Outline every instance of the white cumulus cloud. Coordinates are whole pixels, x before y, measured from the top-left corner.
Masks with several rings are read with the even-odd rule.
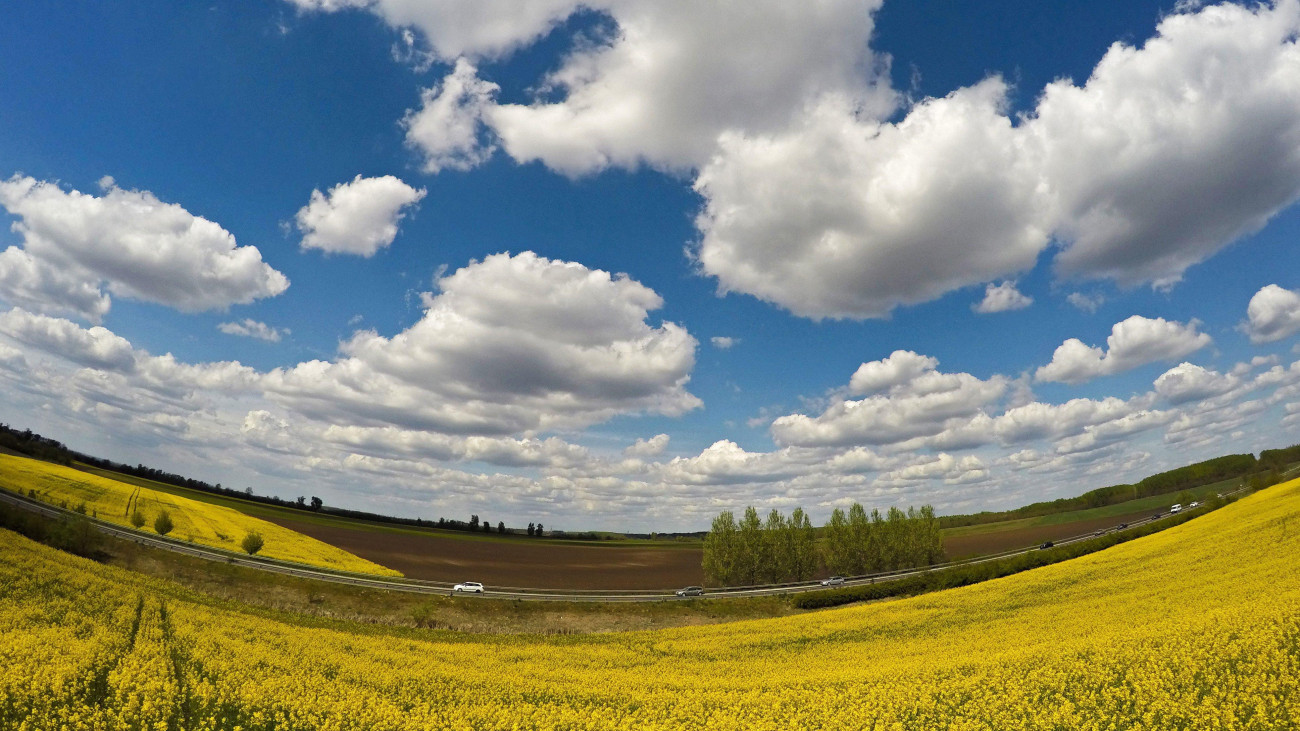
[[[360,331],[341,346],[341,357],[333,362],[312,361],[268,373],[265,386],[273,399],[310,417],[333,423],[399,427],[449,433],[496,435],[581,427],[625,413],[681,414],[701,404],[685,387],[693,367],[697,341],[681,327],[668,321],[656,326],[646,322],[650,312],[663,306],[658,293],[628,278],[525,252],[515,256],[498,253],[437,280],[440,293],[427,299],[427,310],[417,324],[388,338],[373,331]]]
[[[439,85],[424,90],[421,96],[422,105],[419,110],[409,110],[403,120],[407,145],[420,152],[424,157],[423,170],[428,173],[437,173],[444,169],[468,170],[491,158],[495,146],[485,141],[486,132],[483,117],[499,87],[495,84],[478,79],[475,66],[461,58]]]
[[[1247,310],[1247,319],[1242,328],[1249,336],[1252,343],[1264,343],[1276,341],[1291,336],[1300,330],[1300,293],[1283,288],[1275,284],[1269,284],[1260,289],[1250,300]]]
[[[317,249],[330,253],[353,254],[368,257],[392,243],[398,233],[398,225],[407,210],[427,195],[425,189],[415,189],[394,176],[367,178],[357,175],[352,181],[338,184],[325,193],[313,189],[309,203],[296,213],[296,223],[303,236],[301,245],[304,250]]]
[[[20,254],[11,247],[0,262],[0,294],[16,303],[52,312],[75,312],[96,321],[108,310],[108,296],[94,293],[102,287],[112,294],[165,305],[187,312],[219,309],[281,294],[289,285],[287,277],[264,263],[256,246],[238,246],[233,235],[212,221],[193,215],[177,204],[164,203],[147,191],[123,190],[105,177],[105,194],[97,197],[17,174],[0,183],[0,205],[19,219],[12,226],[24,241]],[[66,295],[67,299],[44,299]]]
[[[981,314],[988,314],[1022,309],[1030,306],[1033,302],[1033,298],[1020,292],[1013,281],[1005,281],[995,286],[991,283],[987,285],[984,298],[972,306],[972,310]]]
[[[1034,377],[1040,381],[1079,384],[1101,376],[1119,373],[1153,362],[1181,358],[1211,343],[1210,335],[1198,331],[1199,321],[1193,320],[1186,324],[1159,318],[1153,319],[1135,315],[1114,325],[1105,349],[1087,345],[1076,338],[1070,338],[1057,348],[1050,363],[1037,369]]]

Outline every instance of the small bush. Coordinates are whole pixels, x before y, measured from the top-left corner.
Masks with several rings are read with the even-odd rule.
[[[98,530],[86,518],[73,516],[56,522],[49,528],[46,543],[55,548],[89,558],[96,558],[100,552],[102,537]]]
[[[145,517],[137,508],[131,515],[129,519],[130,524],[138,529],[144,525],[146,521]]]
[[[73,509],[75,512],[81,515],[85,515],[87,511],[87,506],[84,501],[76,505]]]
[[[264,547],[264,541],[260,534],[255,531],[250,531],[244,538],[241,543],[242,549],[251,556],[257,553]]]
[[[160,535],[165,535],[173,530],[174,524],[167,510],[162,510],[154,521],[154,530]]]

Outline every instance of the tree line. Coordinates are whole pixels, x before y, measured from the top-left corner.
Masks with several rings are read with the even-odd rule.
[[[752,506],[747,507],[739,523],[732,512],[724,512],[715,518],[704,541],[703,566],[707,582],[713,585],[734,586],[809,580],[822,568],[833,573],[850,575],[928,565],[940,562],[944,559],[938,522],[931,505],[903,511],[893,507],[883,517],[876,509],[869,514],[856,502],[847,512],[837,508],[819,535],[803,508],[796,508],[788,518],[773,509],[764,522]]]

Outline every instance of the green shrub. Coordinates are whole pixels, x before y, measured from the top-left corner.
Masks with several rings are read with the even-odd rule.
[[[264,541],[260,534],[255,531],[250,531],[244,538],[241,543],[242,549],[251,556],[260,551],[264,545]]]
[[[129,521],[133,527],[139,529],[145,524],[146,520],[144,515],[137,509],[130,515]]]
[[[165,535],[173,530],[174,524],[169,514],[166,510],[162,510],[156,518],[154,522],[154,530],[160,535]]]

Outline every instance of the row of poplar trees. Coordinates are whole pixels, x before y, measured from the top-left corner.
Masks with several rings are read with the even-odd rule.
[[[930,565],[944,561],[939,524],[932,507],[910,508],[905,512],[895,507],[883,515],[875,509],[869,514],[857,502],[846,512],[837,508],[821,531],[814,529],[806,513],[797,507],[788,519],[775,509],[763,521],[753,507],[748,507],[738,523],[730,511],[716,517],[704,543],[703,567],[707,583],[716,586],[736,586],[809,580],[820,570],[835,574],[854,575]]]

